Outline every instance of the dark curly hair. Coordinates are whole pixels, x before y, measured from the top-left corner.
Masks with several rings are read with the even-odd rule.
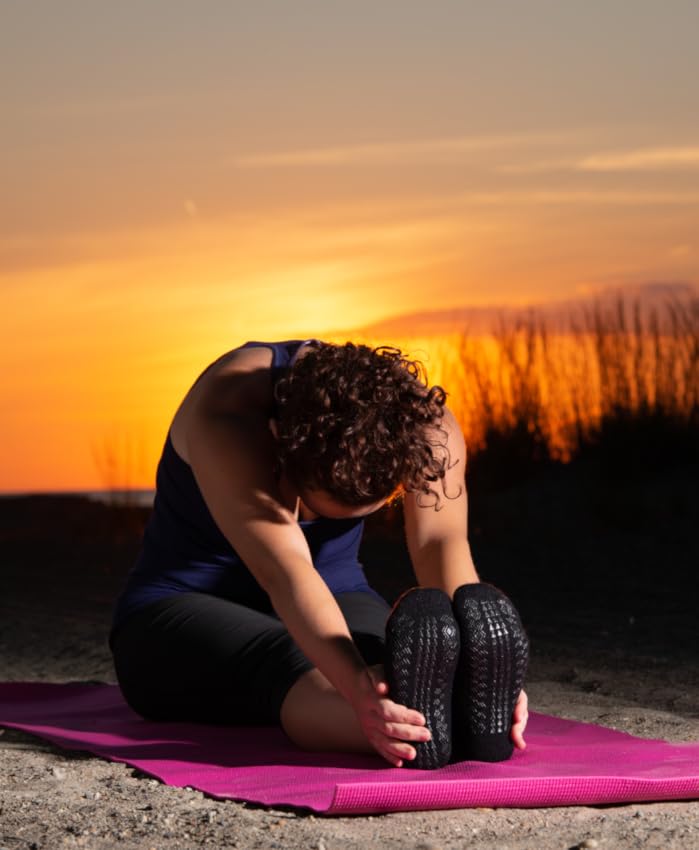
[[[432,496],[434,506],[438,508],[440,497],[432,485],[444,478],[449,462],[445,430],[440,426],[447,394],[441,386],[428,387],[424,368],[420,362],[407,359],[398,348],[383,346],[376,348],[350,343],[342,345],[313,342],[276,385],[278,450],[279,468],[299,487],[323,490],[343,504],[357,507],[388,499],[404,490]]]

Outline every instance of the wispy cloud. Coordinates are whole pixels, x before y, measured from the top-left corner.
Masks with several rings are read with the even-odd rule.
[[[458,159],[474,152],[531,145],[559,143],[570,137],[567,133],[538,133],[464,137],[385,142],[278,152],[258,153],[236,156],[230,162],[238,168],[310,167],[409,163],[414,162],[435,162]]]
[[[532,190],[492,192],[477,192],[460,194],[444,200],[444,206],[459,206],[464,205],[505,207],[512,206],[568,205],[579,206],[602,206],[685,205],[699,204],[699,191],[619,191],[603,190]]]
[[[659,171],[671,169],[699,168],[699,146],[676,146],[674,147],[652,147],[593,154],[578,158],[561,158],[539,161],[499,165],[495,169],[498,173],[531,174],[560,171],[608,172],[631,171]]]
[[[577,169],[584,171],[622,171],[661,170],[672,168],[699,167],[699,146],[686,146],[684,147],[665,147],[647,148],[593,155],[580,160],[577,164]]]
[[[557,171],[569,171],[575,167],[575,161],[569,157],[551,160],[537,161],[521,163],[497,165],[494,169],[495,172],[509,174],[533,174]]]
[[[73,229],[0,234],[0,285],[5,285],[10,276],[30,270],[63,268],[77,264],[89,266],[107,261],[117,263],[120,258],[150,258],[159,263],[172,256],[172,245],[177,243],[179,255],[192,256],[192,268],[208,263],[213,256],[229,267],[234,255],[242,265],[246,256],[263,256],[270,262],[287,262],[300,256],[332,256],[344,251],[361,252],[404,251],[406,245],[439,246],[440,259],[454,247],[459,252],[465,231],[484,240],[495,239],[503,227],[501,213],[511,211],[517,215],[536,209],[560,207],[586,209],[617,207],[699,207],[699,191],[688,189],[662,191],[589,189],[475,191],[376,199],[318,204],[301,202],[284,213],[234,214],[202,218],[198,203],[190,197],[183,202],[183,214],[176,222],[157,225],[143,221],[130,228],[113,229],[107,226],[90,229],[84,225]],[[694,257],[690,243],[676,243],[672,255],[676,259]],[[231,248],[232,233],[245,251]]]
[[[391,201],[377,201],[360,206],[348,204],[322,208],[322,212],[315,212],[310,215],[320,222],[336,217],[340,220],[353,214],[364,220],[372,218],[372,227],[379,219],[395,223],[401,221],[410,221],[412,216],[433,217],[437,225],[437,216],[452,216],[452,220],[458,224],[462,212],[472,208],[508,209],[547,206],[578,206],[583,207],[606,206],[632,206],[699,205],[699,191],[685,190],[656,191],[652,190],[620,190],[602,189],[570,189],[554,190],[509,189],[498,191],[476,191],[404,198],[398,203]],[[440,227],[444,226],[446,218],[438,222]]]
[[[438,163],[461,162],[470,155],[486,152],[579,142],[584,131],[571,132],[528,133],[394,141],[282,151],[262,152],[237,155],[228,160],[229,164],[242,169],[360,166],[365,165],[398,165],[414,163]],[[610,172],[621,171],[644,171],[689,168],[699,167],[699,146],[684,146],[638,148],[609,152],[602,152],[579,156],[564,156],[527,162],[501,164],[494,167],[495,172],[515,174],[532,174],[556,171]]]

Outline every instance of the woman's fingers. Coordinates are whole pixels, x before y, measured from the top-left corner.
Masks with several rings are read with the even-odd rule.
[[[523,736],[528,720],[528,699],[526,693],[522,690],[515,706],[512,719],[513,723],[511,731],[511,737],[514,744],[518,749],[526,749],[526,743]]]
[[[416,755],[415,748],[406,743],[387,739],[382,748],[387,752],[393,763],[397,762],[412,761]]]
[[[385,697],[379,697],[365,717],[367,736],[374,747],[388,762],[397,767],[403,766],[403,762],[411,762],[416,756],[416,751],[410,742],[416,743],[429,740],[431,735],[425,724],[425,719],[421,713],[398,704]]]
[[[378,695],[383,698],[381,700],[382,709],[387,720],[417,725],[425,725],[425,717],[419,712],[385,698],[389,691],[388,685],[384,676],[384,669],[382,665],[374,665],[368,669]]]
[[[376,672],[373,677],[378,698],[374,711],[373,729],[370,739],[376,750],[390,763],[397,767],[413,760],[416,754],[415,749],[408,742],[418,743],[429,740],[431,736],[425,725],[425,717],[419,712],[396,703],[384,696],[388,691],[387,685]],[[524,734],[528,719],[528,699],[526,693],[523,689],[517,700],[512,716],[511,739],[517,749],[526,749]]]
[[[396,767],[401,767],[404,761],[410,762],[415,758],[416,754],[414,747],[405,742],[384,736],[378,731],[370,740],[375,749],[388,761]]]
[[[426,727],[392,722],[383,723],[382,733],[389,737],[404,741],[408,741],[423,742],[431,739],[431,733]]]
[[[388,692],[388,686],[383,677],[383,669],[377,665],[369,669],[374,686],[376,697],[366,717],[368,738],[374,747],[388,762],[397,767],[403,766],[404,762],[411,762],[416,756],[416,750],[409,742],[419,743],[430,739],[431,734],[425,725],[425,718],[420,712],[394,702],[386,696]]]
[[[375,682],[376,692],[381,696],[386,696],[388,692],[388,686],[386,682],[381,681]]]
[[[417,726],[425,726],[425,718],[420,712],[398,704],[387,698],[381,698],[378,704],[378,712],[382,719],[386,722],[402,723]]]
[[[402,723],[388,720],[376,713],[370,721],[370,724],[373,732],[388,739],[406,742],[412,741],[417,742],[423,742],[431,739],[431,734],[429,730],[426,726],[409,723]]]

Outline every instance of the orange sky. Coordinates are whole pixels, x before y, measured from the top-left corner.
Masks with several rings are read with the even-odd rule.
[[[395,314],[467,304],[506,304],[565,298],[599,287],[657,281],[699,281],[699,116],[695,101],[697,5],[637,3],[630,28],[627,3],[613,2],[594,10],[537,1],[518,13],[499,1],[476,11],[450,3],[352,4],[341,10],[307,0],[288,8],[262,3],[195,13],[180,3],[106,8],[78,2],[38,17],[19,5],[5,14],[0,57],[5,126],[1,137],[0,262],[3,415],[0,433],[0,491],[100,488],[108,484],[94,457],[108,444],[123,456],[132,451],[128,484],[149,487],[168,420],[192,379],[218,354],[250,338],[277,339],[355,327]]]

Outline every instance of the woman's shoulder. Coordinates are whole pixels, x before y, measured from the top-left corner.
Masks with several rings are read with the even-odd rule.
[[[250,345],[246,344],[223,354],[207,366],[184,396],[173,418],[169,431],[172,444],[178,454],[187,462],[186,434],[193,418],[202,407],[214,408],[222,413],[258,408],[262,411],[272,403],[272,385],[270,379],[275,353],[271,344]]]
[[[318,343],[315,339],[300,340],[296,339],[277,342],[267,342],[251,341],[225,353],[210,364],[199,377],[195,385],[207,375],[213,373],[219,376],[234,373],[247,372],[262,368],[284,368],[292,364],[296,358],[309,344]]]
[[[231,374],[271,368],[274,358],[274,348],[277,343],[247,343],[224,353],[211,363],[198,377],[193,387],[211,377],[219,377]]]

